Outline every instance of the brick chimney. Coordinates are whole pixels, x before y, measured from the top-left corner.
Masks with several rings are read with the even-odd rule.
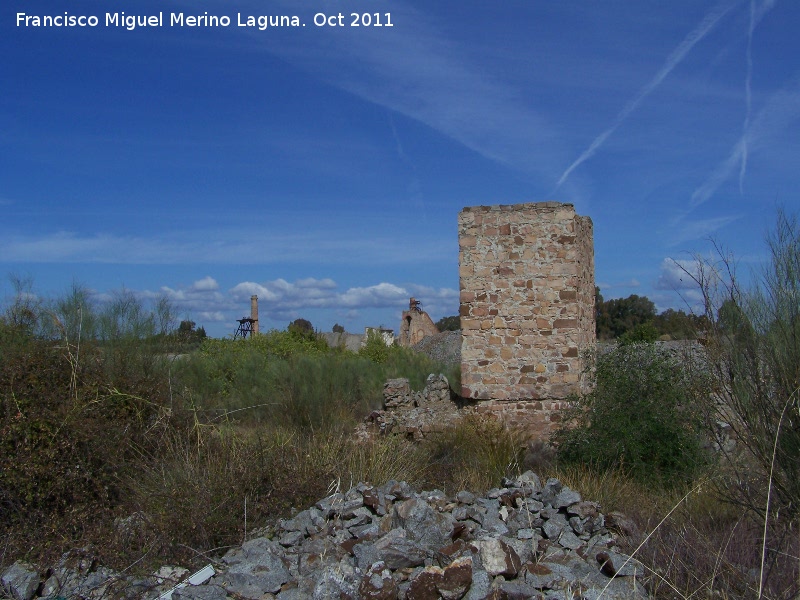
[[[252,325],[252,331],[251,335],[256,335],[259,333],[258,312],[258,299],[257,295],[251,295],[251,319],[254,321]]]

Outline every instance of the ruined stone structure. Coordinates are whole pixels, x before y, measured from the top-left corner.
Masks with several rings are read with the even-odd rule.
[[[403,312],[402,315],[399,339],[398,344],[405,347],[413,346],[428,336],[434,335],[440,332],[428,314],[423,310],[419,301],[412,297],[409,302],[409,310]]]
[[[539,430],[549,430],[568,395],[583,390],[582,350],[595,343],[593,226],[590,218],[578,216],[571,204],[545,202],[523,204],[467,207],[459,215],[460,312],[462,331],[462,397],[485,402],[483,408],[537,423]]]

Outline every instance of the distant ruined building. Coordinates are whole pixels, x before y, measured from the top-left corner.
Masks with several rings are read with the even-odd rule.
[[[426,337],[440,333],[438,329],[428,314],[422,310],[421,302],[412,297],[409,299],[409,310],[402,312],[400,332],[398,342],[400,346],[408,347],[413,346]]]

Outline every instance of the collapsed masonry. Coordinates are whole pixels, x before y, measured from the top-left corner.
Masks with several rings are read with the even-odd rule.
[[[398,343],[401,346],[408,347],[413,346],[421,341],[425,338],[439,333],[438,329],[428,314],[422,308],[421,302],[412,296],[409,301],[409,310],[402,312],[400,332]]]
[[[459,259],[462,342],[461,362],[462,396],[467,400],[477,401],[479,409],[499,413],[514,423],[530,425],[536,432],[547,433],[557,421],[564,402],[570,395],[585,390],[582,350],[595,343],[595,297],[592,220],[578,215],[571,204],[545,202],[523,204],[467,207],[459,215]]]

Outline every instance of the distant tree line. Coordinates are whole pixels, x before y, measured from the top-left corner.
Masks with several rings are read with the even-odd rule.
[[[447,331],[456,331],[461,329],[460,321],[460,317],[457,315],[453,316],[447,316],[443,317],[434,324],[440,332]]]
[[[626,341],[653,341],[662,336],[667,336],[671,339],[695,339],[700,332],[707,331],[710,325],[707,317],[669,308],[658,314],[653,302],[646,297],[634,294],[624,298],[605,300],[596,286],[596,333],[599,340],[622,339]]]

